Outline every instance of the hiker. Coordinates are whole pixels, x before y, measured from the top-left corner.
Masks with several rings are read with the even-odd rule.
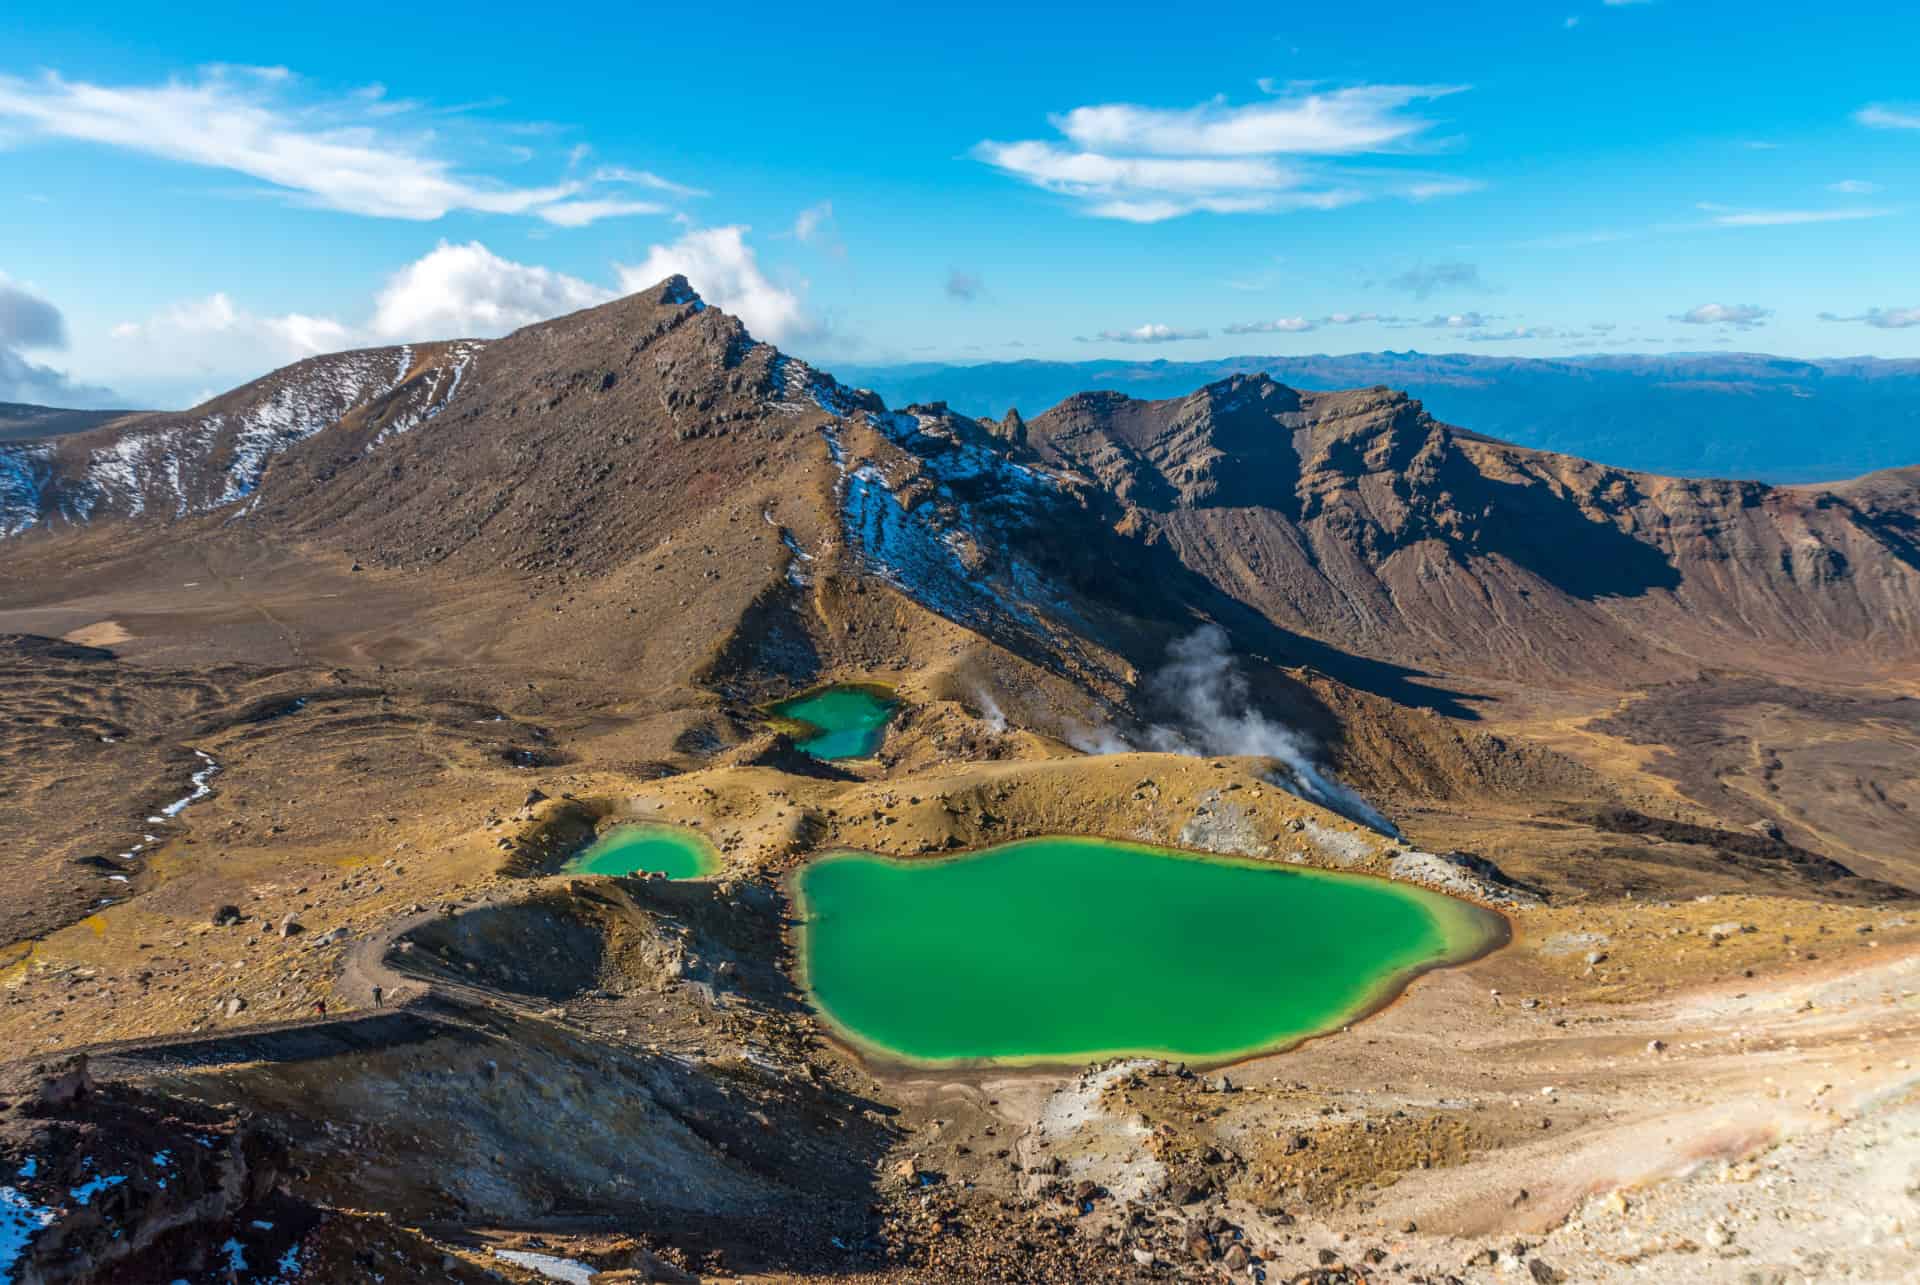
[[[382,1006],[383,1000],[383,988],[377,984],[372,986],[371,991],[372,1001],[375,1007]]]
[[[316,1000],[314,1006],[314,1012],[316,1017],[321,1018],[326,1018],[326,1006],[324,1000]]]

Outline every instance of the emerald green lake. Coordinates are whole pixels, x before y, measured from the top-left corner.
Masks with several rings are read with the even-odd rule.
[[[813,757],[825,760],[865,758],[877,752],[884,737],[885,728],[897,708],[897,702],[874,688],[851,685],[828,688],[780,703],[771,710],[776,717],[800,725],[796,747]]]
[[[1016,842],[963,857],[901,861],[855,853],[832,854],[803,868],[797,884],[803,909],[801,955],[806,984],[819,1011],[849,1040],[883,1055],[920,1063],[1080,1061],[1123,1054],[1224,1061],[1335,1029],[1388,1000],[1420,970],[1473,958],[1505,937],[1504,919],[1469,903],[1387,881],[1245,860],[1200,858],[1141,845],[1083,838],[1047,838]]]
[[[719,856],[702,836],[675,826],[645,823],[615,825],[597,837],[595,841],[563,866],[567,872],[622,876],[655,871],[673,879],[697,878],[719,869]]]

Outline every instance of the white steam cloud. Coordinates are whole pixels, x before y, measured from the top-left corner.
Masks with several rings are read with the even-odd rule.
[[[1207,624],[1170,646],[1167,663],[1150,678],[1147,686],[1162,703],[1181,712],[1179,724],[1155,724],[1145,729],[1141,738],[1148,749],[1200,757],[1227,756],[1263,757],[1274,760],[1283,770],[1271,778],[1275,785],[1386,834],[1397,836],[1397,827],[1358,794],[1323,771],[1314,761],[1312,742],[1294,730],[1273,722],[1251,705],[1249,685],[1229,650],[1227,633],[1217,625]],[[1120,752],[1132,747],[1109,729],[1074,738],[1077,747],[1098,753]]]

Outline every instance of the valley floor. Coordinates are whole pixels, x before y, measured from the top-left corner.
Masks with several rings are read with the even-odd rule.
[[[1822,826],[1813,796],[1764,766],[1673,772],[1662,757],[1692,756],[1707,713],[1665,728],[1629,695],[1625,726],[1494,707],[1480,729],[1408,711],[1354,720],[1348,767],[1357,780],[1393,752],[1431,765],[1427,782],[1365,782],[1406,831],[1393,843],[1277,787],[1260,761],[1153,754],[1081,755],[1056,738],[986,720],[951,678],[974,660],[954,634],[903,635],[907,641],[830,675],[897,683],[908,705],[877,760],[828,767],[759,726],[754,700],[637,681],[628,654],[558,640],[627,617],[624,600],[597,589],[389,580],[323,558],[237,542],[152,571],[179,589],[88,583],[60,595],[15,582],[0,596],[0,701],[9,736],[4,880],[18,940],[0,957],[0,1044],[11,1050],[0,1141],[24,1199],[58,1209],[65,1253],[94,1256],[104,1278],[128,1243],[188,1279],[210,1279],[209,1226],[231,1227],[255,1264],[301,1261],[299,1279],[537,1280],[529,1253],[603,1268],[602,1279],[1910,1280],[1920,1258],[1920,907],[1909,857],[1883,841],[1907,823],[1888,807]],[[1513,940],[1485,959],[1419,978],[1397,1002],[1344,1030],[1280,1054],[1213,1069],[1134,1061],[1084,1068],[926,1072],[868,1064],[832,1040],[804,1004],[793,971],[787,876],[810,855],[844,846],[908,856],[1036,834],[1094,833],[1375,873],[1440,877],[1500,910]],[[618,817],[698,824],[725,868],[713,881],[576,878],[557,871],[595,826]],[[501,655],[474,614],[564,609],[542,656]],[[1831,759],[1851,772],[1906,745],[1910,729],[1882,718]],[[1780,718],[1867,725],[1833,705],[1769,714],[1754,742],[1814,744]],[[221,771],[178,817],[150,823],[155,806],[184,796],[201,750]],[[161,1186],[153,1156],[205,1147],[211,1168]],[[1031,710],[1068,700],[1040,677],[1008,694]],[[59,1089],[87,1048],[93,1091]],[[225,1194],[184,1224],[184,1189]],[[118,1175],[96,1203],[65,1192]],[[1420,856],[1463,849],[1491,867]]]

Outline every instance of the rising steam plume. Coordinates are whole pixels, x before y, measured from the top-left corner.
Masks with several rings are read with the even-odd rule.
[[[1249,756],[1273,759],[1283,770],[1271,778],[1276,785],[1388,835],[1398,835],[1397,827],[1355,792],[1323,771],[1314,761],[1312,742],[1297,731],[1272,721],[1252,706],[1249,685],[1229,649],[1227,633],[1216,625],[1207,624],[1170,646],[1167,663],[1147,680],[1148,690],[1164,707],[1180,711],[1177,723],[1154,723],[1139,733],[1137,747],[1110,728],[1076,737],[1077,747],[1100,754],[1139,748],[1196,756]]]

